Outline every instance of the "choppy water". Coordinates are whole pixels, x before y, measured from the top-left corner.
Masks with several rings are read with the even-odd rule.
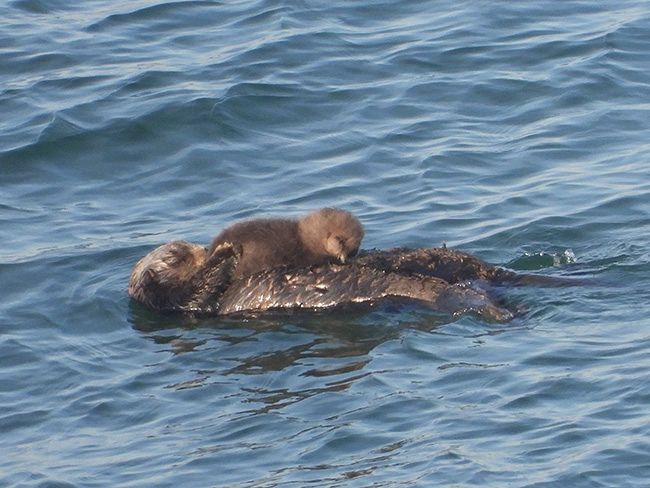
[[[114,1],[13,0],[0,6],[0,434],[0,485],[13,487],[320,486],[642,487],[650,480],[650,253],[650,5],[645,1],[450,2]],[[154,246],[178,237],[205,243],[224,225],[248,216],[298,214],[322,205],[342,205],[358,214],[367,228],[366,247],[450,245],[516,269],[597,279],[600,286],[556,289],[534,288],[510,290],[509,299],[525,305],[529,313],[515,323],[498,326],[469,316],[447,323],[416,307],[385,306],[369,311],[268,316],[248,321],[159,317],[129,303],[125,290],[131,265]]]

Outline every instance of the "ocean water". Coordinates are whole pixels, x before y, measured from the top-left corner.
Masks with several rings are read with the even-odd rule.
[[[315,486],[646,487],[650,478],[650,6],[645,0],[503,2],[413,1],[311,1],[9,0],[0,6],[0,420],[0,487],[294,487]],[[130,302],[125,291],[132,264],[156,245],[179,238],[206,243],[226,224],[252,216],[297,215],[324,205],[345,207],[358,215],[366,227],[365,247],[438,246],[443,243],[515,270],[585,279],[586,285],[567,288],[526,287],[504,292],[527,313],[509,324],[494,324],[469,316],[448,320],[414,305],[388,304],[364,310],[277,314],[235,319],[198,319],[156,315]]]

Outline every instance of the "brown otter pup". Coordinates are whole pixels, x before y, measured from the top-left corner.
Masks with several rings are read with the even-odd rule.
[[[347,211],[335,208],[323,208],[298,219],[257,219],[237,223],[223,230],[213,241],[208,252],[209,256],[218,246],[228,243],[241,248],[241,255],[233,278],[242,278],[264,270],[279,267],[287,267],[291,268],[306,267],[334,262],[344,263],[357,253],[364,234],[362,226],[356,217]]]

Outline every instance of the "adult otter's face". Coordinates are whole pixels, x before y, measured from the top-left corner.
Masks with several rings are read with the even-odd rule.
[[[188,280],[204,262],[206,253],[203,247],[184,241],[174,241],[160,246],[136,263],[131,275],[129,286],[129,293],[133,295],[150,282],[161,283],[182,283]]]
[[[185,299],[186,295],[192,291],[188,286],[192,277],[204,263],[206,251],[203,247],[184,241],[174,241],[158,247],[140,260],[134,267],[129,281],[128,294],[137,301],[158,310],[169,310],[178,309]]]

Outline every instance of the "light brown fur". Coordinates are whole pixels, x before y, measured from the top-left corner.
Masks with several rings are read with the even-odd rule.
[[[287,219],[257,219],[237,223],[223,230],[211,243],[211,250],[224,243],[230,243],[241,248],[241,256],[235,271],[235,278],[244,277],[266,269],[284,266],[289,267],[304,267],[335,262],[344,263],[357,253],[364,234],[362,226],[356,217],[344,210],[332,208],[322,208],[297,220]]]

